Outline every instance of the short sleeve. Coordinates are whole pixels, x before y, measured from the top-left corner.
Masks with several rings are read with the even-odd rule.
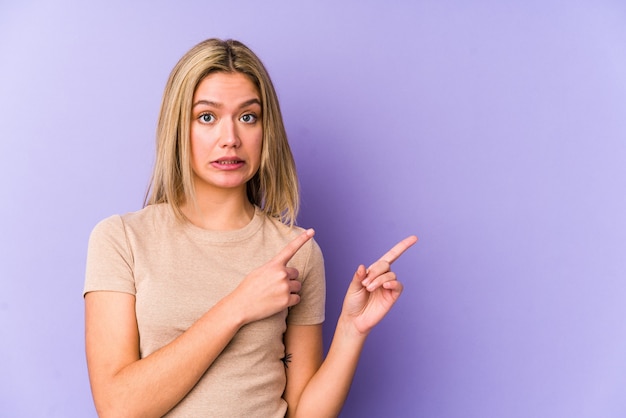
[[[103,220],[94,227],[89,239],[86,267],[86,272],[83,295],[92,291],[115,291],[132,294],[136,293],[133,270],[134,262],[122,219],[118,214]]]
[[[301,299],[299,303],[291,308],[287,317],[287,323],[293,325],[313,325],[323,323],[325,318],[325,310],[326,288],[324,262],[322,252],[316,241],[312,239],[309,246],[310,250],[303,269],[302,278],[302,287],[300,293]]]

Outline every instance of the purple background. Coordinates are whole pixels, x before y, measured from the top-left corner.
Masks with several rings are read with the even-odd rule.
[[[140,209],[152,163],[156,118],[166,77],[178,58],[194,44],[210,36],[241,38],[263,58],[276,84],[303,185],[303,209],[299,224],[315,227],[327,260],[328,298],[326,337],[330,337],[345,288],[357,263],[370,263],[398,240],[413,232],[421,241],[394,265],[407,290],[393,312],[371,335],[342,417],[626,417],[626,4],[622,1],[357,1],[171,2],[4,1],[0,3],[0,237],[0,417],[94,417],[84,357],[82,288],[87,239],[92,226],[107,215]]]

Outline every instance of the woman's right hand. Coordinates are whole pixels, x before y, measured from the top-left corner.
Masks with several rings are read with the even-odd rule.
[[[286,265],[299,249],[314,236],[314,229],[308,229],[295,238],[273,258],[265,264],[249,273],[235,290],[230,294],[230,298],[240,307],[242,325],[269,317],[300,302],[299,292],[301,288],[301,282],[297,280],[300,272],[295,268]]]

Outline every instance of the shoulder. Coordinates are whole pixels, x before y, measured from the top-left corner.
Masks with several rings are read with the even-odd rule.
[[[147,206],[137,211],[113,215],[106,218],[97,223],[93,229],[92,234],[102,234],[119,233],[128,229],[143,229],[155,225],[166,225],[172,221],[173,214],[165,204]]]
[[[108,217],[104,219],[97,223],[91,232],[90,238],[90,242],[103,240],[124,234],[124,229],[122,219],[120,215],[116,214]]]
[[[266,216],[265,228],[265,234],[276,240],[277,248],[282,249],[290,242],[306,230],[298,226],[289,226],[284,224],[277,219]],[[306,266],[312,263],[323,263],[323,257],[321,248],[314,237],[302,246],[294,256],[292,260],[296,265]]]
[[[169,225],[174,219],[174,215],[168,204],[153,204],[134,212],[130,212],[120,216],[121,219],[124,224],[130,227],[142,227],[156,224],[163,225]]]
[[[140,210],[123,214],[118,214],[110,216],[98,222],[91,231],[89,242],[90,247],[109,246],[113,245],[119,248],[127,247],[129,251],[138,241],[150,241],[163,234],[168,235],[167,231],[171,231],[170,225],[173,226],[177,224],[174,216],[166,205],[150,205]]]

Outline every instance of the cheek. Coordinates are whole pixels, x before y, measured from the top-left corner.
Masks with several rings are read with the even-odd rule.
[[[200,166],[203,159],[203,154],[205,153],[203,149],[202,142],[196,138],[195,139],[192,133],[190,141],[190,160],[191,164],[194,169]]]
[[[263,144],[263,132],[262,127],[257,134],[256,139],[256,148],[258,151],[259,156],[260,156]]]
[[[262,154],[263,142],[262,134],[258,139],[255,144],[254,150],[254,154],[257,161],[257,165],[260,165],[261,158]]]
[[[261,155],[261,151],[263,146],[263,136],[264,135],[260,134],[256,142],[256,149],[259,156]]]

